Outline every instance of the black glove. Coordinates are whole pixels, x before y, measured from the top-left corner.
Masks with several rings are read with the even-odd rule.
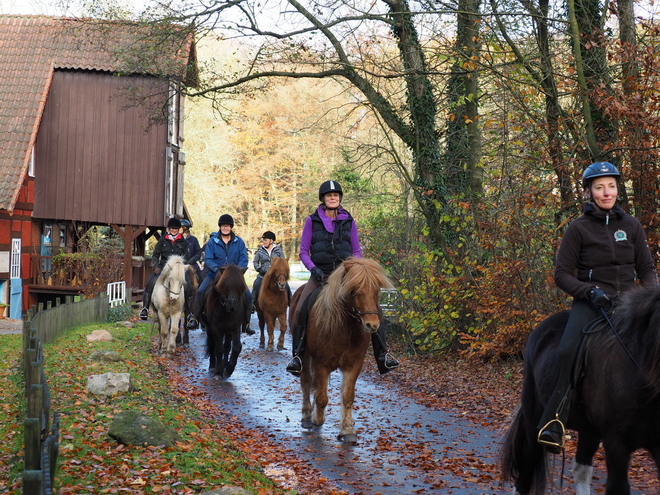
[[[316,267],[314,267],[311,271],[311,275],[314,279],[320,283],[324,283],[325,278],[325,274],[324,273],[320,268]]]
[[[612,302],[608,295],[601,289],[597,287],[593,287],[590,292],[590,298],[593,303],[597,306],[606,310],[610,310],[612,307]]]

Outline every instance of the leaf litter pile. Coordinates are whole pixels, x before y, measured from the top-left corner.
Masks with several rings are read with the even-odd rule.
[[[154,357],[154,337],[147,324],[139,324],[133,329],[107,325],[86,327],[72,331],[44,349],[47,376],[52,398],[51,411],[59,411],[61,420],[60,451],[55,485],[59,494],[128,493],[193,494],[225,486],[238,486],[259,494],[345,495],[307,463],[297,458],[294,453],[274,443],[263,433],[249,429],[208,400],[204,392],[177,371],[191,365],[189,353],[177,352],[173,360]],[[408,356],[398,349],[402,367],[378,379],[394,392],[429,407],[442,410],[503,434],[517,402],[522,378],[522,367],[519,361],[500,363],[478,363],[450,358]],[[20,335],[1,335],[0,340],[1,379],[4,385],[0,390],[0,434],[4,440],[0,449],[0,493],[19,494],[21,489],[22,457],[22,422],[25,412],[18,361],[20,356]],[[131,409],[155,416],[177,431],[183,440],[171,448],[122,446],[107,435],[114,414]],[[106,398],[90,395],[86,390],[87,376],[110,372],[130,372],[135,391]],[[630,472],[632,486],[642,493],[658,493],[655,469],[647,454],[640,452],[633,457]],[[444,485],[432,475],[438,470],[437,460],[425,446],[398,442],[396,448],[408,449],[408,459],[415,463],[416,471],[426,471],[440,492]],[[451,461],[455,466],[442,465],[442,469],[464,470],[467,466],[494,485],[500,482],[493,465],[474,465],[477,460],[454,455]],[[126,359],[119,363],[92,363],[86,359],[93,350],[116,350]],[[114,341],[88,343],[85,336],[97,328],[106,328],[114,335]],[[595,458],[595,475],[604,478],[606,473],[602,448]],[[366,359],[364,373],[376,378],[378,374],[372,360]],[[392,449],[394,444],[385,438],[372,449]],[[574,441],[569,441],[566,457],[572,459],[574,452]],[[550,463],[561,464],[561,459],[556,455]],[[554,493],[570,493],[565,486]],[[466,486],[475,481],[465,477]]]

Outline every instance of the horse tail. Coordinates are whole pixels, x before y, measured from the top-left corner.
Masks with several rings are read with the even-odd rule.
[[[548,473],[545,450],[537,443],[533,434],[535,430],[531,432],[526,422],[523,409],[519,403],[515,415],[503,440],[499,458],[500,473],[503,481],[515,481],[516,487],[515,493],[537,495],[544,494],[546,486]]]

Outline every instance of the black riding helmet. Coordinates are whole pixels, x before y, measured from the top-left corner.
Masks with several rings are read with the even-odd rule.
[[[232,216],[228,214],[224,214],[219,217],[218,223],[218,227],[219,226],[223,224],[227,224],[231,226],[233,229],[234,223],[234,221]]]
[[[323,197],[328,193],[332,192],[336,192],[340,194],[340,198],[343,198],[343,192],[340,184],[335,181],[330,180],[321,184],[319,191],[319,200],[323,203]]]
[[[276,237],[274,233],[270,231],[263,232],[262,239],[271,239],[272,241],[276,241]]]
[[[618,180],[620,177],[620,173],[614,165],[608,162],[595,162],[588,166],[583,173],[583,186],[585,189],[589,187],[593,179],[600,177],[608,177],[606,176],[614,177]]]
[[[181,228],[181,222],[179,219],[172,217],[174,218],[170,218],[167,224],[167,228],[177,228],[177,229]]]

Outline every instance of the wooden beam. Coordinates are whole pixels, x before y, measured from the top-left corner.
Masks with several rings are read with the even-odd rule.
[[[112,227],[124,241],[124,279],[128,290],[133,287],[132,253],[133,241],[136,238],[146,230],[146,226],[137,226],[127,225],[123,227],[112,223]]]

